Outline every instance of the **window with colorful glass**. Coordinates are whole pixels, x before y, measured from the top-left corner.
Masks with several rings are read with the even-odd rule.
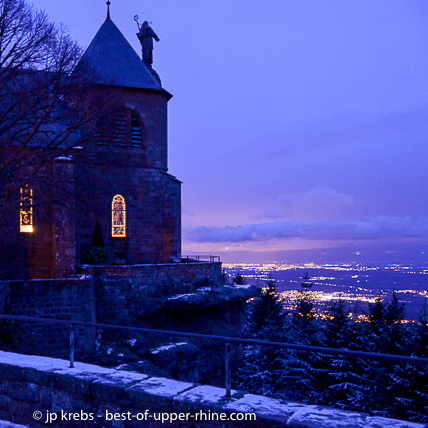
[[[30,233],[34,231],[33,222],[33,193],[32,189],[27,186],[20,189],[20,232],[25,233]]]
[[[126,205],[124,197],[120,195],[116,195],[113,199],[112,204],[112,237],[126,237]]]

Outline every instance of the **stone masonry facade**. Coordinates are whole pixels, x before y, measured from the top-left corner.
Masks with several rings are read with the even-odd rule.
[[[9,315],[87,322],[96,322],[95,311],[95,298],[92,281],[88,279],[72,279],[68,280],[43,280],[0,282],[0,303],[3,302],[3,308],[0,308],[1,312]],[[14,326],[10,326],[19,344],[20,351],[37,353],[43,355],[53,355],[61,357],[69,356],[69,347],[70,329],[68,325],[60,324],[51,324],[32,322],[14,322]],[[83,355],[92,351],[95,344],[95,330],[90,327],[75,327],[76,345],[76,354]],[[20,325],[20,329],[16,330],[15,325]]]
[[[122,266],[111,266],[99,267],[95,280],[100,286],[95,286],[96,294],[97,318],[99,322],[124,325],[141,325],[141,317],[158,311],[158,300],[155,296],[163,295],[165,288],[172,284],[178,284],[183,282],[190,283],[199,280],[208,280],[218,284],[221,276],[221,263],[185,263],[150,265]],[[154,291],[154,295],[146,296],[147,291]],[[192,328],[197,329],[195,324]]]
[[[81,60],[100,78],[93,85],[94,95],[105,96],[108,114],[99,121],[98,129],[104,129],[103,118],[108,124],[108,130],[98,140],[74,148],[64,156],[60,156],[45,165],[42,173],[59,184],[50,190],[52,202],[44,203],[45,193],[33,187],[33,232],[20,232],[19,221],[19,210],[15,209],[8,213],[10,230],[0,237],[0,253],[5,254],[0,260],[0,272],[30,270],[29,278],[49,278],[47,271],[74,272],[85,262],[85,254],[93,247],[93,236],[95,228],[99,223],[105,249],[109,255],[107,262],[112,265],[146,263],[164,263],[179,262],[181,258],[181,182],[168,173],[167,133],[167,104],[172,96],[155,79],[109,17],[104,23]],[[121,195],[125,200],[126,235],[118,237],[112,233],[112,200],[117,195]],[[111,74],[116,81],[111,82]],[[3,182],[0,176],[0,187]]]

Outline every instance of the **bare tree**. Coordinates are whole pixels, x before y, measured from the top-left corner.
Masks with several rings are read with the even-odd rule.
[[[16,213],[22,198],[22,190],[29,187],[38,189],[37,204],[66,203],[67,184],[59,175],[52,172],[55,159],[79,158],[76,154],[80,148],[101,138],[100,133],[106,131],[105,127],[97,126],[101,118],[106,116],[107,95],[91,84],[91,72],[79,64],[82,52],[79,46],[72,40],[64,27],[51,23],[44,12],[37,11],[23,0],[0,0],[0,230],[7,228],[10,212]],[[32,198],[27,203],[33,204]]]

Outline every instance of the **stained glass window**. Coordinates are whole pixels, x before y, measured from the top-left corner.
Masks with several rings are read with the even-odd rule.
[[[25,188],[21,188],[20,193],[20,232],[26,233],[30,233],[34,231],[33,224],[33,198],[32,200],[33,194],[32,189],[27,186]]]
[[[126,205],[124,197],[120,195],[116,195],[113,199],[112,204],[112,237],[126,237]]]

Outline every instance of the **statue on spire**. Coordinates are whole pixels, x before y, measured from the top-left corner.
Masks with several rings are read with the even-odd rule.
[[[160,39],[149,25],[147,21],[144,21],[137,35],[142,47],[142,57],[143,61],[148,68],[152,68],[153,58],[153,38],[158,42]]]

